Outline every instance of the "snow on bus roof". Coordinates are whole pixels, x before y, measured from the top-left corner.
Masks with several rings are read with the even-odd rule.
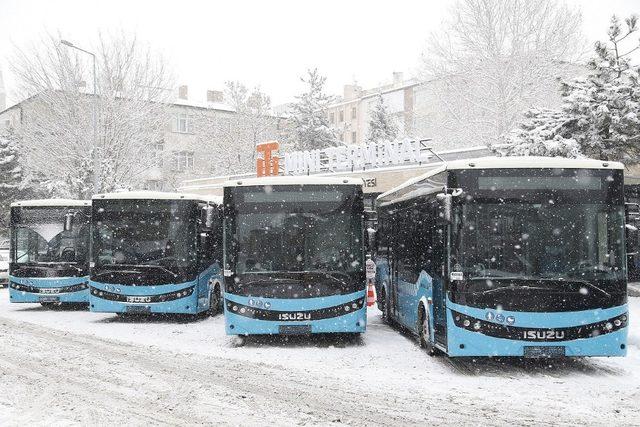
[[[223,187],[248,186],[258,186],[291,185],[363,185],[363,178],[341,177],[311,176],[274,176],[272,177],[265,177],[253,178],[230,180],[223,183]]]
[[[91,206],[91,200],[63,199],[36,199],[32,200],[27,200],[19,201],[11,203],[10,207],[55,207],[78,206]]]
[[[396,187],[379,195],[376,200],[381,201],[386,198],[386,203],[391,203],[399,200],[388,199],[395,194],[402,190],[425,180],[437,174],[447,170],[480,169],[516,169],[520,168],[543,169],[613,169],[624,170],[624,165],[620,162],[596,160],[597,159],[574,159],[558,157],[524,156],[509,156],[505,157],[486,157],[449,161],[419,176],[410,179]],[[402,199],[410,198],[405,195]]]
[[[126,191],[122,192],[118,192],[98,194],[92,197],[93,200],[100,199],[105,199],[116,200],[120,199],[135,200],[137,199],[142,200],[190,200],[210,202],[217,204],[222,204],[222,197],[218,196],[203,195],[184,193],[161,192],[151,191]]]

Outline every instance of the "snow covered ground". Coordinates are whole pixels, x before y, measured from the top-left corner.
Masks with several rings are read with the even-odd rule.
[[[6,288],[0,292],[0,424],[53,423],[194,424],[216,422],[226,424],[423,424],[427,422],[459,424],[556,424],[640,425],[640,323],[633,322],[640,314],[640,298],[630,298],[632,325],[627,358],[568,360],[562,362],[511,360],[450,360],[440,357],[431,358],[416,345],[414,340],[382,324],[377,310],[370,310],[368,331],[360,342],[347,343],[329,339],[251,340],[243,346],[224,334],[222,316],[188,322],[178,319],[131,320],[81,311],[49,311],[37,305],[9,304]]]

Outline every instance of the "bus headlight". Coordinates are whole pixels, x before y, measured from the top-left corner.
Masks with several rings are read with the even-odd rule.
[[[463,322],[463,325],[466,327],[470,326],[470,321],[467,319],[466,318]]]
[[[622,323],[620,319],[616,319],[615,321],[614,319],[614,325],[617,327],[619,327]]]

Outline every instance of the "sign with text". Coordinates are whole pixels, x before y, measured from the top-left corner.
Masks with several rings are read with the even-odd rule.
[[[312,173],[358,169],[416,163],[427,160],[429,156],[427,148],[421,145],[420,141],[405,140],[381,143],[373,143],[365,145],[350,145],[335,147],[330,147],[320,150],[297,151],[284,154],[284,175],[299,175]]]

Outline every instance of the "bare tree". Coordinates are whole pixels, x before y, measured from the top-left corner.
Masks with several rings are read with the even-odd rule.
[[[36,171],[52,194],[62,196],[87,197],[94,193],[109,191],[119,187],[139,187],[154,161],[152,145],[160,141],[169,122],[168,105],[171,95],[171,80],[163,59],[154,54],[134,37],[120,36],[105,36],[101,34],[92,50],[96,56],[97,71],[95,89],[85,83],[93,78],[86,56],[59,43],[59,37],[48,36],[37,46],[16,49],[11,67],[23,98],[23,120],[17,130],[23,142],[23,163],[27,170]],[[94,133],[93,114],[97,123]]]
[[[427,121],[437,121],[452,142],[494,143],[516,123],[526,109],[536,105],[552,107],[549,103],[557,102],[558,77],[574,76],[580,67],[573,63],[584,50],[580,38],[581,13],[556,0],[458,0],[452,8],[450,18],[442,30],[431,34],[422,57],[422,75],[433,102],[429,117],[421,118]]]
[[[211,149],[216,151],[216,155],[211,164],[211,173],[218,174],[227,174],[249,172],[255,168],[256,148],[258,144],[277,137],[277,129],[278,119],[272,115],[270,97],[259,88],[249,90],[243,83],[235,81],[227,81],[225,91],[225,100],[232,108],[235,114],[228,115],[223,118],[220,114],[211,114],[204,111],[199,119],[203,127],[201,131],[203,143],[211,145]]]

